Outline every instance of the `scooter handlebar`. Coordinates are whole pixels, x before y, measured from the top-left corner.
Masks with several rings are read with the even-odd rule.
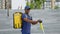
[[[42,20],[38,20],[39,23],[42,23]]]

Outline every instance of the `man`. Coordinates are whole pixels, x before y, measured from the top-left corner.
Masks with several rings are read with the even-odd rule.
[[[29,16],[30,8],[31,7],[27,6],[25,8],[25,12],[22,16],[22,34],[30,34],[31,24],[33,24],[33,25],[38,23],[38,21],[33,21],[31,17]]]

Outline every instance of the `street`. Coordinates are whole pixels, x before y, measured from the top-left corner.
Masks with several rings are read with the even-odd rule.
[[[47,9],[41,10],[43,9],[39,10],[35,9],[37,10],[31,10],[30,15],[32,16],[33,20],[36,20],[41,19],[43,21],[44,31],[45,29],[45,34],[60,34],[60,10],[59,9],[55,10]],[[9,18],[7,15],[7,10],[0,10],[0,34],[21,34],[21,29],[14,29],[13,26],[13,13],[17,11],[19,12],[19,11],[24,13],[24,10],[10,10],[9,13]],[[40,24],[39,23],[35,25],[32,25],[31,30],[31,34],[43,34],[42,30],[40,28]]]

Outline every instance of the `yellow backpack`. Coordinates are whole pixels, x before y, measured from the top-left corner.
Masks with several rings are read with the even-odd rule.
[[[20,12],[15,12],[13,15],[13,27],[14,29],[18,29],[22,27],[22,13]]]

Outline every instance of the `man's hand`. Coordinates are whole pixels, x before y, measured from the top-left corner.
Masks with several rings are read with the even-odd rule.
[[[38,21],[34,21],[32,24],[34,25],[38,23]]]
[[[38,22],[41,23],[42,23],[42,20],[32,21],[34,20],[29,20],[28,18],[24,18],[24,21],[28,22],[34,25],[38,23]]]

